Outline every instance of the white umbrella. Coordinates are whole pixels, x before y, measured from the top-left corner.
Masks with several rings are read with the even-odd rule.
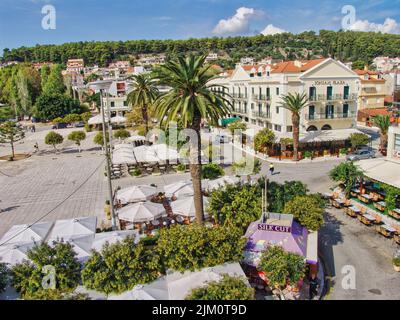
[[[158,162],[161,160],[157,156],[152,148],[148,146],[140,146],[134,148],[134,155],[138,162],[149,163],[154,162]]]
[[[82,217],[84,218],[79,218],[64,220],[57,220],[49,237],[49,238],[53,239],[62,238],[67,238],[71,236],[83,235],[87,235],[94,234],[96,231],[97,221],[97,217]]]
[[[138,186],[133,186],[119,190],[116,197],[119,200],[124,204],[128,203],[141,202],[148,200],[150,200],[153,196],[157,194],[157,188],[155,187],[144,185],[136,185]]]
[[[133,136],[132,136],[126,139],[126,141],[131,142],[142,141],[146,141],[146,137],[137,135]]]
[[[116,116],[111,118],[111,123],[125,123],[127,121],[125,117],[120,116]]]
[[[171,205],[172,210],[175,215],[179,215],[187,217],[195,217],[196,209],[195,211],[194,197],[186,197],[188,198],[183,198],[179,200],[172,202]],[[203,204],[205,208],[208,204],[208,199],[205,197],[203,197]],[[205,213],[205,217],[209,214]]]
[[[190,181],[181,181],[174,183],[164,186],[164,190],[166,197],[178,196],[189,196],[194,194],[192,182]]]
[[[94,240],[92,244],[92,250],[96,250],[96,251],[100,252],[106,243],[113,244],[117,243],[122,241],[128,237],[133,237],[134,239],[134,243],[137,244],[140,240],[138,232],[135,230],[129,230],[125,231],[116,231],[99,233],[95,234]]]
[[[133,154],[131,155],[130,155],[123,153],[115,153],[113,154],[112,163],[116,165],[125,164],[137,164],[137,162]]]
[[[101,124],[103,123],[103,119],[101,114],[97,115],[89,119],[88,122],[89,125],[94,125]],[[108,120],[107,116],[105,116],[105,121],[107,122]]]
[[[228,184],[235,184],[239,182],[240,180],[239,178],[231,176],[226,176],[213,180],[209,180],[207,184],[207,190],[212,191],[223,187]]]
[[[169,160],[177,160],[179,157],[179,153],[174,149],[169,147],[165,144],[157,144],[152,146],[158,158],[159,158],[164,161]]]
[[[134,223],[149,222],[158,218],[159,218],[166,213],[165,209],[163,205],[149,202],[141,202],[126,206],[118,211],[118,216],[120,220],[128,221]]]
[[[91,234],[87,235],[79,235],[63,237],[52,238],[48,240],[48,244],[52,246],[55,241],[58,242],[68,243],[72,245],[75,252],[77,254],[76,257],[80,262],[84,262],[86,260],[91,256],[91,252],[92,246],[94,239],[94,234]]]
[[[13,266],[17,264],[22,262],[24,260],[29,260],[27,256],[27,252],[32,249],[35,245],[35,243],[31,242],[32,243],[17,244],[13,244],[2,246],[0,246],[0,262],[3,263]]]
[[[133,290],[124,293],[120,295],[113,295],[109,296],[108,300],[168,300],[169,298],[168,288],[167,281],[164,276],[151,283],[144,285],[139,285],[135,286]]]
[[[45,239],[48,234],[53,223],[49,222],[44,222],[42,223],[37,223],[30,226],[26,224],[24,225],[16,225],[10,228],[8,232],[0,239],[0,244],[25,243],[36,242],[41,242]]]

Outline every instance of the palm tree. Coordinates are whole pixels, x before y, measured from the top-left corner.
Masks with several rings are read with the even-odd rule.
[[[190,138],[190,170],[193,184],[194,192],[196,215],[196,220],[199,224],[203,223],[204,218],[203,201],[201,190],[201,135],[200,130],[202,118],[212,125],[217,125],[219,119],[225,116],[230,112],[228,106],[230,103],[225,93],[211,91],[216,86],[207,84],[214,77],[210,70],[210,66],[205,65],[205,56],[197,57],[191,56],[186,58],[179,57],[178,60],[168,62],[157,70],[157,75],[160,84],[171,87],[170,91],[161,95],[154,103],[155,111],[162,125],[172,122],[180,122],[184,128],[191,129],[195,132],[197,140]]]
[[[298,161],[298,148],[299,144],[300,116],[302,109],[308,105],[308,99],[306,94],[304,92],[301,96],[299,93],[294,94],[290,93],[282,97],[282,102],[281,107],[282,107],[288,110],[292,113],[293,135],[294,159],[296,161]]]
[[[159,92],[156,86],[156,80],[155,80],[147,75],[140,74],[132,77],[134,84],[133,83],[134,88],[128,95],[127,99],[129,106],[130,104],[133,108],[138,107],[140,108],[145,126],[145,131],[147,135],[149,128],[149,109],[159,94]]]
[[[387,115],[379,115],[373,118],[373,124],[380,129],[380,151],[384,150],[387,146],[388,138],[388,132],[390,125],[390,117]]]

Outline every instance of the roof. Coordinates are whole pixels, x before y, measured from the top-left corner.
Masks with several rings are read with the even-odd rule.
[[[359,110],[359,112],[366,115],[370,117],[373,117],[379,115],[391,115],[391,113],[385,108],[375,108],[373,109],[367,109]]]
[[[279,63],[272,65],[273,70],[272,73],[301,73],[307,71],[321,63],[327,59],[324,58],[322,59],[307,60],[297,61],[288,61]],[[300,62],[301,66],[296,63]]]
[[[374,71],[368,70],[354,69],[353,71],[359,75],[367,75],[365,74],[372,75],[378,75],[379,73]]]

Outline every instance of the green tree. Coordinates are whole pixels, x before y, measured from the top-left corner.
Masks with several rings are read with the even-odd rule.
[[[228,127],[232,135],[232,137],[235,133],[235,131],[239,131],[244,132],[247,128],[247,124],[241,120],[238,120],[234,122],[229,124]]]
[[[224,187],[213,191],[209,199],[208,212],[219,223],[225,225],[238,227],[242,230],[246,230],[250,223],[255,221],[260,218],[262,213],[261,208],[261,188],[256,185],[245,184],[243,185],[238,184],[236,185],[228,185]]]
[[[209,282],[204,286],[191,290],[190,294],[184,300],[211,300],[215,301],[226,300],[255,300],[255,294],[254,289],[246,285],[247,279],[243,279],[239,277],[233,277],[226,274],[223,274],[221,279],[218,281],[213,281]]]
[[[129,131],[125,129],[121,129],[117,130],[114,134],[114,138],[118,139],[122,139],[123,140],[129,138],[131,135]]]
[[[141,111],[146,130],[145,133],[147,134],[149,130],[149,108],[151,108],[155,100],[159,94],[156,84],[156,80],[153,79],[147,75],[142,74],[133,76],[133,90],[128,94],[127,101],[134,109],[138,107]]]
[[[350,135],[350,139],[352,147],[355,148],[360,145],[366,145],[370,142],[370,138],[368,135],[361,133],[354,133]]]
[[[13,122],[7,122],[5,123],[0,125],[0,143],[5,143],[10,145],[11,149],[11,154],[10,161],[14,160],[15,154],[14,144],[19,141],[23,139],[25,136],[24,131],[23,133],[22,127]]]
[[[8,284],[10,279],[9,275],[10,271],[5,263],[0,263],[0,293],[4,292]]]
[[[387,148],[388,140],[388,132],[390,125],[390,116],[386,115],[379,115],[373,118],[373,124],[380,129],[380,150],[383,150]]]
[[[91,112],[85,112],[80,115],[82,120],[83,121],[87,124],[89,119],[93,116],[92,115]]]
[[[247,175],[249,183],[251,180],[251,175],[255,175],[260,173],[262,168],[262,162],[257,158],[253,158],[254,162],[246,162],[246,160],[242,160],[237,162],[232,163],[232,168],[234,173],[239,176],[243,175]]]
[[[305,276],[305,261],[302,256],[292,253],[285,252],[280,246],[270,246],[262,255],[257,269],[260,271],[265,273],[268,279],[270,287],[274,287],[280,291],[289,284],[295,284]]]
[[[364,177],[363,171],[356,165],[352,162],[348,161],[349,162],[344,162],[340,164],[335,167],[330,171],[329,175],[332,180],[336,182],[342,183],[345,185],[345,189],[346,197],[349,197],[351,190],[355,185],[358,180]]]
[[[203,165],[202,172],[202,179],[215,179],[219,177],[224,175],[224,171],[222,167],[221,167],[217,164],[210,163],[210,164]]]
[[[78,152],[81,152],[80,145],[81,147],[81,142],[86,139],[86,133],[83,131],[72,131],[68,136],[68,140],[73,141],[78,147]]]
[[[160,230],[159,238],[156,249],[162,258],[166,269],[170,269],[183,272],[187,270],[192,271],[208,267],[216,266],[228,262],[239,262],[242,258],[245,241],[240,230],[236,228],[218,227],[208,228],[198,224],[187,225],[176,225],[168,229],[166,228]]]
[[[80,279],[80,264],[77,259],[72,244],[66,243],[54,242],[52,246],[45,243],[34,247],[32,250],[28,251],[27,255],[30,261],[25,261],[16,265],[11,269],[12,277],[12,285],[21,295],[23,299],[35,298],[36,295],[42,294],[47,295],[43,291],[48,290],[43,288],[42,284],[43,278],[47,275],[43,271],[45,266],[51,266],[55,268],[54,273],[55,278],[54,289],[59,290],[63,293],[70,293],[78,286]]]
[[[64,122],[70,124],[81,121],[82,119],[81,115],[77,114],[67,114],[63,119]]]
[[[45,138],[45,144],[50,145],[52,145],[54,149],[54,151],[58,151],[57,150],[56,146],[62,143],[64,139],[63,136],[56,132],[52,131],[48,133]]]
[[[298,161],[298,152],[300,132],[300,118],[301,112],[308,104],[308,99],[306,94],[304,92],[301,96],[299,93],[293,94],[290,93],[282,97],[282,102],[281,106],[291,112],[292,116],[293,132],[293,143],[294,157],[294,161]]]
[[[212,125],[217,125],[219,119],[225,117],[229,112],[229,102],[223,93],[213,92],[209,82],[213,77],[209,71],[210,66],[205,65],[205,55],[198,58],[191,56],[185,59],[180,57],[177,61],[172,60],[161,66],[157,74],[160,83],[171,87],[170,91],[160,96],[155,103],[156,112],[161,123],[162,123],[180,120],[184,128],[192,129],[196,133],[196,137],[191,137],[190,141],[191,145],[190,150],[190,170],[193,183],[196,213],[196,220],[199,224],[203,223],[204,215],[203,201],[201,183],[201,138],[200,127],[202,118]]]
[[[48,80],[49,76],[51,70],[49,64],[48,66],[47,64],[43,66],[40,71],[41,81],[41,87],[44,88],[45,88],[46,85]]]
[[[357,60],[352,63],[352,69],[355,70],[364,70],[364,67],[369,65],[368,64],[368,63],[362,60]]]
[[[82,271],[82,279],[83,283],[87,288],[108,294],[113,293],[121,293],[133,289],[135,285],[151,282],[160,276],[162,271],[162,266],[160,262],[159,256],[153,249],[147,248],[141,243],[136,245],[131,237],[112,245],[106,244],[100,252],[95,251],[86,263]]]
[[[51,69],[48,77],[44,87],[43,88],[43,93],[45,94],[49,94],[53,95],[58,94],[62,95],[66,93],[66,88],[62,74],[62,69],[61,65],[54,65]]]
[[[314,196],[306,195],[304,196],[298,196],[286,203],[284,208],[283,213],[289,214],[293,214],[295,219],[299,221],[300,224],[306,228],[311,231],[318,231],[324,223],[324,207],[321,201]]]
[[[59,94],[49,94],[45,93],[40,96],[37,101],[35,107],[35,115],[40,118],[46,120],[52,120],[58,117],[63,117],[69,114],[80,114],[86,110],[80,105],[79,101],[72,99],[65,95]]]
[[[257,133],[254,138],[254,143],[255,151],[263,153],[266,153],[268,149],[273,143],[275,139],[275,134],[270,129],[266,128],[264,128]]]
[[[94,143],[102,147],[102,148],[104,147],[104,143],[103,134],[102,132],[98,132],[95,136],[93,140]],[[109,142],[109,137],[110,136],[106,135],[106,141]]]

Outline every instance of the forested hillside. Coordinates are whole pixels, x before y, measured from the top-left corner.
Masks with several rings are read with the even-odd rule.
[[[12,61],[43,62],[48,61],[58,63],[64,63],[71,58],[83,58],[88,65],[97,64],[104,66],[113,60],[122,59],[135,59],[140,54],[149,54],[166,53],[168,56],[193,52],[200,53],[215,51],[225,57],[222,63],[232,65],[244,56],[252,56],[258,59],[268,56],[285,59],[324,57],[329,56],[346,61],[351,60],[361,60],[370,63],[374,57],[382,55],[387,56],[400,56],[400,35],[346,31],[333,31],[321,30],[318,35],[312,31],[299,34],[286,33],[269,36],[260,35],[248,37],[209,38],[199,39],[177,40],[138,40],[126,41],[88,42],[68,43],[61,45],[39,45],[30,48],[24,47],[10,50],[4,49],[3,61]]]

